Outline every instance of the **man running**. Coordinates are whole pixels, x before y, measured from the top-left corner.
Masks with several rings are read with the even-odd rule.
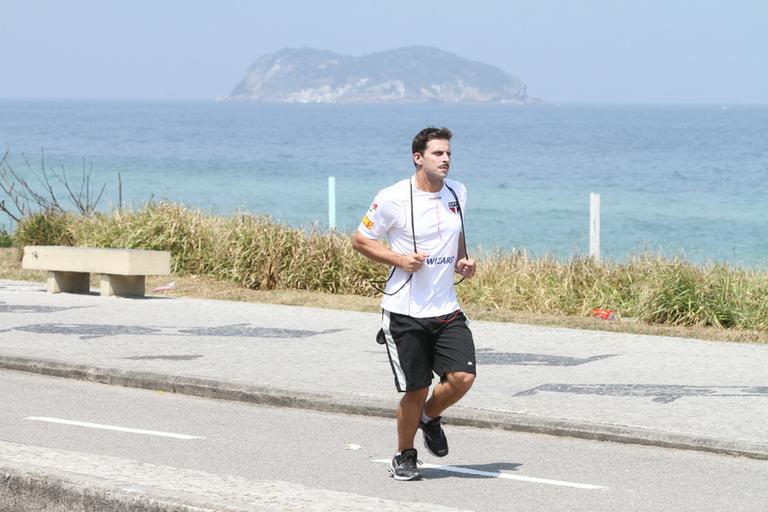
[[[448,443],[441,425],[441,414],[466,394],[475,380],[476,363],[473,339],[465,315],[461,312],[454,289],[454,273],[469,279],[476,273],[475,261],[468,258],[463,233],[463,213],[467,191],[461,183],[447,179],[451,160],[450,129],[429,127],[419,132],[412,141],[412,157],[416,169],[414,175],[380,191],[363,219],[353,238],[353,248],[370,259],[394,267],[385,287],[382,303],[382,328],[379,333],[386,345],[397,390],[404,393],[397,409],[397,429],[398,447],[389,469],[396,480],[420,479],[414,440],[418,428],[422,430],[425,446],[434,456],[443,457],[448,454]],[[427,401],[434,372],[440,379]],[[390,249],[379,241],[383,235],[388,239]]]

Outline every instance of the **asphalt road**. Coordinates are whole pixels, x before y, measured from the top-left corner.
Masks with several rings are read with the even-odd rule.
[[[421,482],[397,482],[388,477],[387,464],[395,444],[393,420],[267,407],[219,401],[5,371],[0,371],[0,445],[20,463],[55,465],[66,460],[67,471],[78,472],[78,464],[103,477],[136,484],[139,493],[163,487],[163,479],[176,479],[201,494],[209,486],[208,499],[222,499],[232,503],[247,503],[265,492],[278,511],[291,500],[325,502],[329,509],[402,510],[401,502],[421,503],[423,510],[451,509],[485,511],[507,510],[524,511],[699,511],[764,511],[768,502],[767,462],[729,456],[480,429],[446,426],[452,453],[443,460],[431,456],[417,443],[424,466]],[[152,485],[141,472],[151,469]],[[15,444],[30,448],[14,450]]]

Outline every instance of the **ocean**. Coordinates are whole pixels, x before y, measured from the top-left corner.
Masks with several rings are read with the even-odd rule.
[[[92,169],[92,188],[106,183],[101,210],[118,204],[118,172],[125,204],[139,206],[149,200],[170,200],[221,215],[241,211],[264,214],[292,225],[328,227],[328,176],[335,176],[337,197],[337,230],[352,232],[378,190],[413,173],[409,141],[425,125],[447,126],[454,132],[451,176],[468,186],[466,230],[468,245],[485,251],[523,249],[536,256],[551,255],[561,259],[589,253],[589,193],[601,194],[601,257],[617,261],[643,251],[683,257],[701,263],[720,262],[749,267],[768,268],[768,202],[765,191],[768,180],[768,106],[724,105],[419,105],[269,105],[201,102],[2,100],[0,104],[0,149],[8,150],[7,164],[26,176],[41,167],[43,150],[47,169],[65,170],[71,182],[77,183],[84,167]],[[0,226],[11,226],[6,218],[0,218]]]

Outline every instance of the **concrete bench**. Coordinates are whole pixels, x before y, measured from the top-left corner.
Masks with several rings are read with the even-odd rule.
[[[47,286],[49,293],[67,292],[86,293],[90,291],[90,273],[102,274],[100,291],[102,296],[145,296],[145,276],[150,275],[170,275],[170,252],[128,249],[71,247],[63,246],[26,246],[23,253],[22,268],[33,270],[44,270],[48,272]]]

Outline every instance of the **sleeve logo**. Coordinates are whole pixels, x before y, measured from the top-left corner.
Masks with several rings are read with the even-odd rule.
[[[368,229],[372,229],[375,224],[372,219],[375,217],[378,207],[378,205],[375,201],[370,207],[368,211],[361,221],[364,226]]]

